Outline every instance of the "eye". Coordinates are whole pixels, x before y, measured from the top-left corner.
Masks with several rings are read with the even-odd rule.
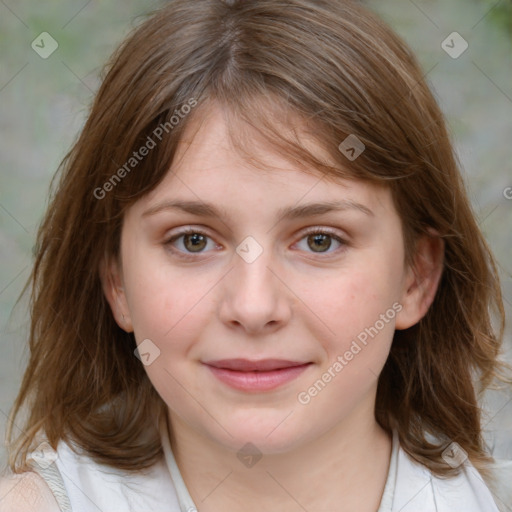
[[[328,251],[332,246],[333,239],[340,247],[346,246],[346,242],[340,237],[333,232],[324,228],[315,228],[305,233],[305,234],[301,240],[306,240],[306,245],[312,252],[319,253],[332,253],[337,251]]]
[[[199,229],[192,228],[188,228],[178,233],[177,233],[165,243],[165,246],[170,246],[176,253],[185,258],[189,257],[189,255],[202,253],[208,245],[208,241],[210,238],[206,233]],[[176,249],[175,245],[182,246]],[[216,245],[211,242],[211,245]]]
[[[210,241],[210,249],[218,246],[211,240],[208,234],[200,229],[190,227],[177,233],[164,243],[165,246],[169,246],[174,253],[183,258],[193,258],[195,254],[200,254],[206,252]],[[304,234],[300,240],[296,245],[305,240],[308,248],[313,252],[319,254],[336,252],[336,250],[330,251],[334,240],[339,248],[348,245],[342,238],[326,228],[313,228]],[[302,246],[302,250],[309,251]]]

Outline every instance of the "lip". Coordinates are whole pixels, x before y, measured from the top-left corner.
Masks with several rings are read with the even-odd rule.
[[[268,359],[252,360],[240,358],[236,358],[232,359],[227,359],[207,361],[203,364],[218,368],[246,372],[255,372],[253,371],[265,372],[299,366],[308,363],[301,361],[296,361],[280,359]]]
[[[293,380],[305,371],[312,363],[275,359],[269,359],[254,361],[243,359],[227,359],[223,360],[211,361],[204,363],[218,380],[231,387],[240,390],[248,392],[255,392],[272,390]]]

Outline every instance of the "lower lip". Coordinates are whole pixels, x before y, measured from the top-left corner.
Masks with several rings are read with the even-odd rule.
[[[216,378],[233,388],[245,391],[265,391],[274,389],[296,378],[309,367],[311,362],[303,365],[270,371],[254,372],[245,372],[219,368],[207,365]]]

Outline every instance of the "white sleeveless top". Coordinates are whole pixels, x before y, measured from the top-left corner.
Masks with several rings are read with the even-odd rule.
[[[46,442],[43,450],[31,452],[29,460],[30,465],[46,482],[53,493],[62,512],[198,512],[183,480],[170,446],[166,418],[159,424],[164,456],[148,470],[136,472],[123,471],[97,463],[87,456],[75,454],[65,442],[60,441],[55,452]],[[410,458],[400,446],[396,432],[394,432],[391,458],[385,487],[378,512],[506,512],[510,503],[505,503],[490,491],[477,471],[467,459],[461,472],[457,477],[442,479],[432,474],[429,469]]]

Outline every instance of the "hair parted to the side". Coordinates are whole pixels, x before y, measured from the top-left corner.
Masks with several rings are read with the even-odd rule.
[[[505,363],[499,361],[504,324],[504,310],[495,262],[474,218],[453,153],[442,115],[423,78],[419,66],[404,43],[377,17],[353,2],[337,0],[258,0],[252,1],[172,0],[135,30],[114,55],[78,141],[61,164],[59,183],[53,182],[51,201],[38,233],[34,269],[24,291],[31,287],[30,359],[8,423],[7,438],[10,468],[16,472],[26,469],[26,456],[41,429],[54,448],[60,439],[73,441],[99,462],[130,471],[151,466],[162,453],[156,424],[165,407],[134,354],[135,338],[118,327],[102,291],[99,270],[104,258],[118,257],[123,214],[129,206],[156,187],[169,170],[180,137],[192,118],[202,115],[213,101],[221,105],[240,149],[251,149],[240,128],[248,125],[259,131],[275,150],[310,172],[323,173],[326,179],[358,179],[389,186],[403,225],[407,264],[413,263],[415,241],[423,234],[436,231],[445,243],[444,271],[434,302],[418,325],[395,333],[390,355],[379,378],[375,415],[385,430],[397,429],[403,449],[438,475],[456,473],[440,457],[448,442],[458,442],[481,472],[489,460],[482,437],[478,394],[497,378],[504,380]],[[193,99],[197,104],[126,176],[107,189],[104,185],[160,125],[169,123],[175,111]],[[311,153],[289,131],[306,130],[332,158],[332,163]],[[367,146],[356,160],[349,162],[337,147],[351,133]],[[24,408],[28,414],[24,424],[15,423]]]

